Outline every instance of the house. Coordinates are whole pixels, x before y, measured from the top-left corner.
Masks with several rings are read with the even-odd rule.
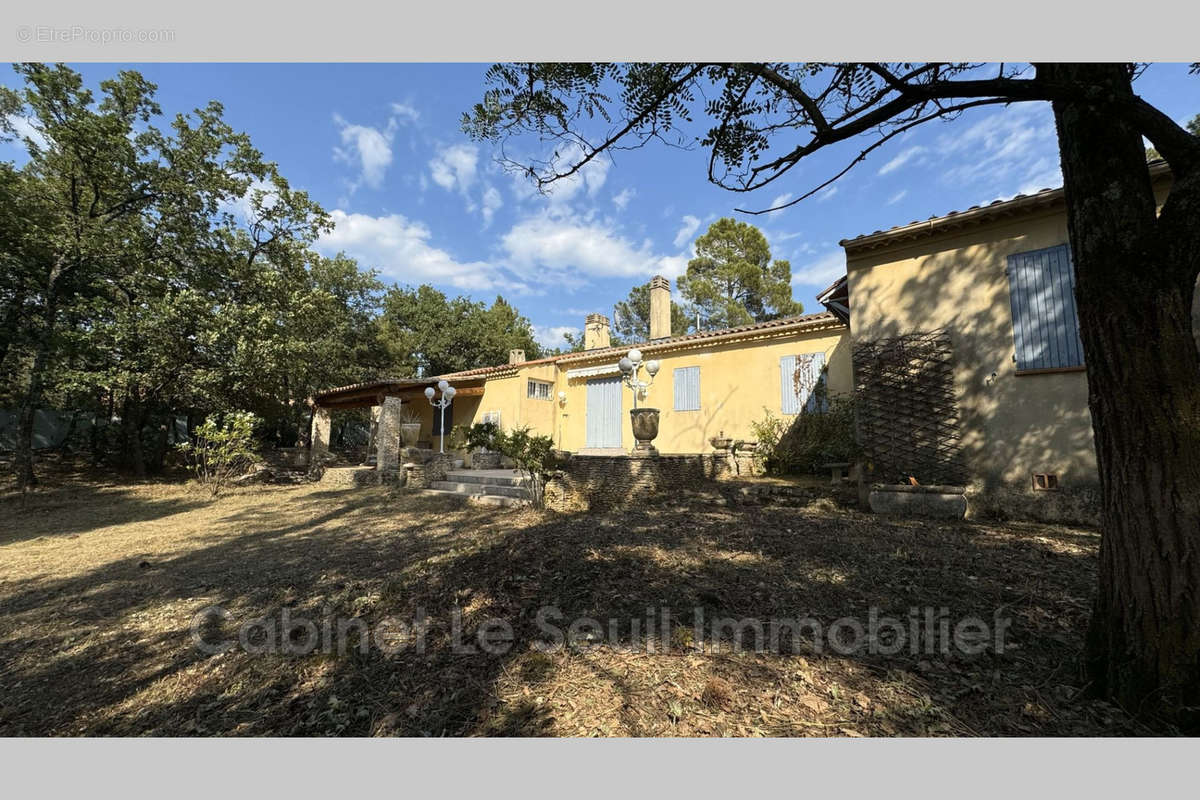
[[[720,434],[736,439],[753,440],[751,424],[767,414],[790,416],[820,401],[814,385],[822,381],[829,395],[851,391],[851,372],[847,324],[829,311],[724,329],[676,335],[670,330],[670,284],[658,275],[651,282],[651,339],[635,345],[645,361],[658,360],[660,369],[639,406],[660,408],[660,427],[654,444],[661,453],[711,453],[710,439]],[[610,454],[634,448],[629,412],[633,405],[633,392],[622,384],[618,362],[632,347],[611,345],[608,317],[597,313],[586,316],[583,351],[526,361],[522,350],[511,351],[508,363],[422,379],[372,381],[323,392],[312,399],[325,420],[314,417],[315,443],[319,446],[329,410],[380,405],[390,396],[422,418],[421,438],[434,444],[443,429],[442,417],[423,396],[424,389],[446,379],[457,391],[445,414],[444,429],[491,420],[508,430],[525,426],[553,438],[556,448],[583,454]],[[812,378],[798,383],[792,379],[799,366]]]
[[[1074,279],[1063,190],[1054,188],[841,241],[848,263],[843,296],[847,295],[852,346],[918,331],[942,330],[949,334],[954,356],[953,382],[960,418],[962,452],[976,495],[976,508],[994,507],[1015,515],[1033,513],[1047,519],[1090,519],[1097,512],[1098,481],[1089,408],[1086,370],[1072,289]],[[1170,175],[1164,163],[1151,165],[1151,175],[1160,205],[1169,189]],[[839,294],[838,283],[825,294]]]

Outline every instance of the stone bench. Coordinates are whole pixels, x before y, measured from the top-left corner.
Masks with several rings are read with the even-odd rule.
[[[847,475],[848,471],[851,466],[851,462],[832,462],[820,465],[820,469],[827,469],[831,471],[831,485],[839,485]]]

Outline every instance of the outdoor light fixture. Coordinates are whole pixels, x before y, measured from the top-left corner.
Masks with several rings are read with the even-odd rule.
[[[558,397],[560,404],[566,405],[565,404],[567,400],[567,395],[565,391],[561,391],[558,393]]]
[[[636,410],[638,398],[651,386],[660,366],[658,360],[651,360],[643,364],[650,379],[643,381],[638,379],[638,374],[643,365],[641,351],[635,348],[629,351],[618,363],[618,367],[624,377],[624,382],[633,392],[633,405]]]
[[[444,417],[446,408],[450,405],[456,393],[455,388],[445,380],[440,380],[437,385],[442,394],[441,398],[435,402],[435,390],[432,386],[425,389],[424,393],[431,405],[439,410],[440,418],[440,433],[439,452],[444,454],[445,422]]]

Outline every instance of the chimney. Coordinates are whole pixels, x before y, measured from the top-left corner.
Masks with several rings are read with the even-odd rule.
[[[524,349],[511,349],[509,352],[509,364],[518,364],[522,363],[526,360]]]
[[[585,350],[610,347],[610,323],[608,318],[601,314],[588,314],[585,321],[584,338],[584,346]]]
[[[669,280],[660,275],[653,277],[649,284],[650,306],[649,335],[651,340],[666,338],[671,336],[671,301]]]

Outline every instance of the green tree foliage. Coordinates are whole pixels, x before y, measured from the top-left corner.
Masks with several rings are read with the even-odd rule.
[[[615,303],[613,307],[612,334],[613,344],[630,344],[648,341],[650,337],[650,292],[648,282],[633,287],[626,299]],[[680,335],[688,332],[690,323],[687,313],[672,300],[670,304],[671,329],[672,335]]]
[[[325,212],[304,193],[294,190],[248,141],[223,121],[220,104],[212,103],[159,127],[154,86],[130,70],[102,83],[98,100],[66,66],[17,65],[24,89],[0,89],[0,118],[6,139],[18,136],[14,120],[24,119],[26,164],[0,164],[0,262],[0,323],[4,328],[2,398],[18,407],[17,480],[26,487],[34,481],[31,449],[33,413],[41,404],[94,411],[101,421],[120,420],[107,449],[137,474],[160,465],[167,446],[167,421],[178,415],[200,416],[213,409],[239,407],[257,411],[271,430],[295,432],[305,397],[319,387],[360,379],[364,365],[380,359],[372,315],[380,285],[346,258],[322,259],[307,248],[330,223]]]
[[[427,284],[414,288],[393,287],[384,297],[379,329],[381,340],[398,375],[436,375],[485,366],[506,363],[511,349],[523,349],[527,359],[540,358],[541,351],[534,338],[531,324],[510,304],[498,295],[491,307],[463,296],[448,298],[444,293]]]
[[[790,263],[784,260],[772,260],[766,238],[756,226],[730,218],[722,218],[713,223],[695,243],[696,256],[689,261],[686,274],[678,279],[681,295],[699,312],[705,329],[717,329],[769,320],[802,313],[802,305],[792,299]]]

